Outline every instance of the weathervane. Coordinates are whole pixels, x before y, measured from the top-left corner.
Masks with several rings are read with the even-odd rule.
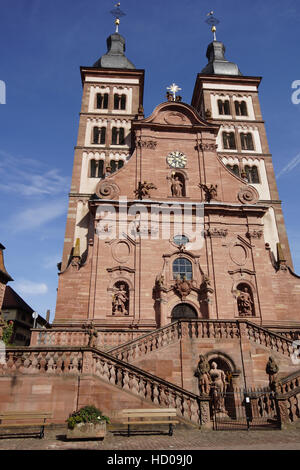
[[[170,90],[171,94],[173,94],[173,101],[176,101],[176,93],[182,89],[180,88],[179,87],[179,86],[174,83],[171,86],[167,87],[167,90]]]
[[[115,17],[116,33],[118,33],[119,23],[120,25],[120,19],[122,16],[126,16],[126,15],[120,8],[120,2],[116,3],[118,4],[115,4],[115,8],[109,12]]]
[[[216,25],[220,23],[220,21],[216,18],[212,15],[214,15],[214,11],[212,11],[207,14],[208,17],[205,22],[210,25],[212,26],[211,30],[214,36],[214,41],[216,41]]]

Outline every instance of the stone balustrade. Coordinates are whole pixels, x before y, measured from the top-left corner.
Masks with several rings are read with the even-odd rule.
[[[157,406],[168,407],[175,407],[178,412],[178,416],[199,426],[210,423],[209,398],[202,398],[175,385],[150,374],[136,367],[121,361],[108,354],[96,349],[68,347],[32,347],[28,348],[8,348],[5,353],[5,360],[0,362],[0,376],[6,376],[19,374],[56,374],[60,375],[77,374],[88,374],[96,376],[105,382],[121,389],[126,390]]]
[[[295,353],[295,348],[293,345],[293,341],[278,334],[270,331],[247,321],[246,324],[247,332],[249,340],[255,342],[272,350],[278,353],[286,356],[291,358]]]

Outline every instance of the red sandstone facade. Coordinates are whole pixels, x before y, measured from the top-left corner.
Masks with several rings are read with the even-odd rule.
[[[294,272],[258,95],[260,78],[242,76],[228,62],[231,73],[207,73],[218,61],[217,48],[223,45],[214,41],[208,48],[215,51],[205,73],[198,74],[191,105],[172,98],[156,107],[151,116],[145,118],[143,111],[144,71],[135,69],[130,63],[117,67],[102,66],[101,58],[96,67],[82,67],[83,95],[59,283],[55,319],[51,329],[33,331],[30,349],[8,351],[6,365],[1,369],[0,406],[1,410],[32,409],[33,397],[35,409],[53,411],[53,422],[60,422],[81,405],[93,403],[112,417],[119,409],[155,406],[175,406],[181,419],[201,425],[210,425],[209,397],[200,396],[195,372],[200,353],[224,371],[232,386],[246,387],[267,386],[270,381],[265,368],[270,354],[274,357],[280,369],[277,387],[281,421],[294,421],[299,414],[299,366],[292,341],[299,337],[300,278]],[[190,233],[184,225],[178,229],[178,214],[190,207]],[[116,34],[110,39],[122,50],[122,38]],[[162,214],[162,207],[171,207],[169,221]],[[202,224],[198,225],[197,208],[202,211]],[[192,243],[193,230],[198,236],[198,244]],[[158,209],[155,221],[150,215]],[[123,65],[125,55],[120,52]]]

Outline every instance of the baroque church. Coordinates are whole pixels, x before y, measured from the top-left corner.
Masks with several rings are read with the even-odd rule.
[[[191,104],[181,101],[176,84],[170,85],[165,101],[157,105],[150,116],[145,116],[143,106],[144,70],[135,67],[125,54],[125,39],[119,34],[118,29],[107,38],[107,52],[92,66],[80,67],[83,90],[77,145],[75,151],[62,260],[59,264],[59,279],[55,319],[50,329],[33,329],[30,348],[6,350],[6,363],[0,368],[0,410],[9,411],[17,407],[29,412],[33,407],[52,412],[54,422],[64,422],[68,415],[83,405],[94,404],[112,418],[123,408],[175,407],[181,420],[201,426],[211,427],[212,413],[210,389],[216,376],[208,370],[217,370],[224,383],[222,394],[237,387],[244,389],[266,389],[272,385],[277,394],[276,409],[282,423],[295,421],[300,415],[300,364],[296,344],[300,337],[300,278],[294,271],[259,99],[260,77],[243,75],[238,66],[225,58],[225,45],[214,38],[207,48],[207,65],[197,74]],[[177,220],[189,209],[189,230]],[[201,224],[197,222],[197,209],[201,212]],[[229,412],[223,402],[223,415]]]

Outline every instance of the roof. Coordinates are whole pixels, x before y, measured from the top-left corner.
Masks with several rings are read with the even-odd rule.
[[[2,309],[10,309],[10,308],[22,310],[31,314],[35,311],[34,310],[9,286],[6,286],[3,302],[2,307]]]

